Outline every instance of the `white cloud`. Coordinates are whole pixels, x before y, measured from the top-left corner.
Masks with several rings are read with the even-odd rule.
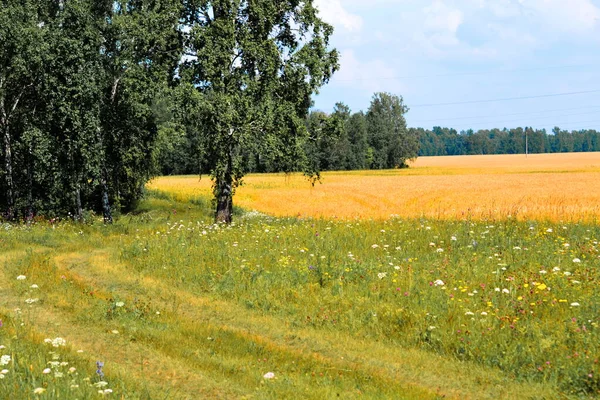
[[[463,12],[458,9],[451,8],[446,5],[440,0],[436,0],[429,6],[423,9],[425,15],[424,26],[427,31],[440,32],[448,34],[456,34],[458,27],[463,23]]]
[[[315,4],[322,19],[337,28],[342,28],[348,31],[352,32],[361,30],[363,25],[363,19],[358,15],[353,14],[347,11],[342,4],[342,0],[316,0]]]
[[[550,28],[556,28],[565,32],[580,33],[586,33],[597,28],[600,22],[600,8],[594,5],[591,0],[518,0],[524,9],[530,12],[532,18],[538,18]]]
[[[370,94],[375,92],[384,91],[394,92],[400,90],[400,85],[397,80],[385,78],[392,78],[398,74],[387,63],[380,59],[365,61],[359,60],[356,56],[354,50],[345,50],[341,52],[340,65],[340,69],[334,77],[333,82],[342,86],[351,87],[358,87]],[[376,77],[380,79],[372,79]]]

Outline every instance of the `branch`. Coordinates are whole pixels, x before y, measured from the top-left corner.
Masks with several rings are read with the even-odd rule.
[[[114,83],[112,88],[111,97],[111,103],[115,103],[114,102],[116,95],[119,83],[121,78],[117,78]]]
[[[21,98],[24,93],[28,88],[33,87],[33,84],[28,84],[30,85],[25,86],[18,95],[13,105],[10,113],[9,116],[15,111]]]

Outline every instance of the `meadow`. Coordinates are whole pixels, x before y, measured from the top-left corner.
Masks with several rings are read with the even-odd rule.
[[[323,184],[312,189],[301,177],[250,176],[234,201],[252,207],[237,209],[233,225],[213,225],[207,193],[209,178],[188,177],[160,178],[152,183],[146,199],[134,214],[121,216],[113,226],[105,226],[92,217],[85,225],[58,220],[0,226],[0,376],[0,398],[249,399],[304,399],[357,398],[382,399],[492,398],[527,399],[584,398],[600,396],[600,226],[596,223],[598,190],[593,184],[598,168],[598,155],[587,155],[585,161],[570,162],[540,158],[526,167],[498,159],[421,159],[411,170],[325,174]],[[580,197],[570,194],[570,186],[546,185],[544,193],[561,199],[551,213],[541,202],[531,215],[509,202],[506,209],[488,201],[497,194],[483,190],[472,199],[458,177],[493,185],[543,176],[553,182],[564,175],[564,184],[587,181]],[[412,191],[398,182],[413,177],[424,185],[411,188],[427,196],[445,181],[447,194],[478,205],[482,212],[460,213],[463,203],[455,203],[456,211],[433,210],[427,201],[406,210],[399,208],[394,190]],[[329,214],[305,200],[335,184],[336,180],[346,182],[347,190],[331,201],[336,212]],[[266,199],[287,191],[286,203],[270,206]],[[378,215],[376,203],[383,197],[390,201]],[[353,204],[350,193],[369,201]],[[512,199],[524,190],[517,184]],[[293,208],[305,201],[303,213]],[[500,188],[507,198],[511,188]],[[395,182],[381,188],[385,179]]]

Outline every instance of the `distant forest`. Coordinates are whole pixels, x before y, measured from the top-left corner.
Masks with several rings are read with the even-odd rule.
[[[505,129],[488,129],[475,131],[471,130],[458,132],[450,128],[435,127],[431,130],[420,128],[408,128],[412,133],[419,136],[419,156],[471,155],[482,154],[521,154],[526,152],[533,153],[589,152],[595,152],[600,151],[600,132],[593,130],[580,130],[568,131],[555,127],[550,134],[544,129],[523,128]]]

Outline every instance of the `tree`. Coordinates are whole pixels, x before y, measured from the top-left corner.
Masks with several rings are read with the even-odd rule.
[[[25,0],[18,2],[4,0],[0,2],[0,134],[2,138],[2,164],[0,190],[6,194],[0,202],[5,211],[5,216],[9,219],[14,219],[16,211],[15,207],[18,196],[14,173],[18,169],[13,166],[15,159],[14,146],[28,121],[32,116],[35,106],[31,103],[35,97],[34,92],[39,79],[42,62],[43,45],[40,13],[41,5],[36,1]]]
[[[337,51],[327,49],[333,28],[320,19],[312,0],[262,0],[252,1],[230,0],[185,0],[185,48],[187,60],[182,64],[179,72],[182,82],[202,94],[197,109],[189,116],[202,131],[201,156],[212,176],[216,209],[216,222],[231,222],[234,191],[244,177],[243,154],[250,149],[255,153],[268,155],[279,169],[290,172],[296,166],[307,167],[303,146],[307,134],[304,121],[311,103],[311,95],[327,82],[337,68],[338,56]],[[306,168],[309,175],[317,173]]]
[[[369,146],[373,149],[374,157],[371,167],[375,169],[397,168],[406,166],[406,161],[417,157],[418,153],[419,139],[415,134],[410,135],[406,125],[404,114],[409,110],[404,104],[402,98],[388,93],[376,93],[373,97],[371,104],[367,113],[367,123]]]

